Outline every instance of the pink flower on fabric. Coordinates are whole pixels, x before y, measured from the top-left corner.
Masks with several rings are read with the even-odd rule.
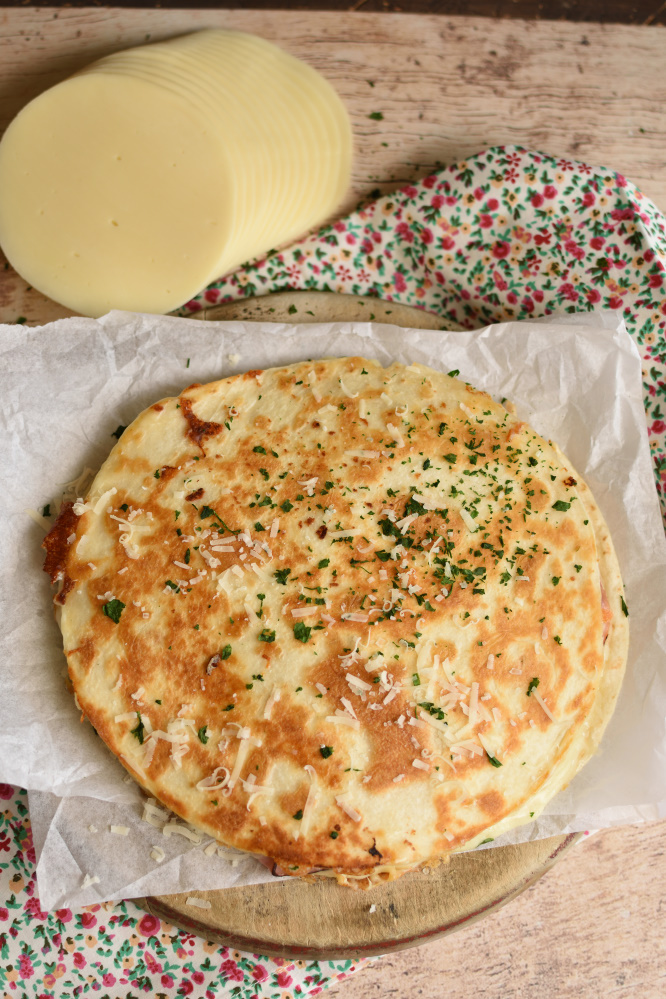
[[[503,291],[507,289],[508,285],[506,281],[499,272],[494,272],[493,275],[494,284],[498,290]]]
[[[474,197],[478,200],[482,200],[484,195],[484,193],[481,187],[477,187],[474,191]]]
[[[414,241],[414,232],[407,223],[403,222],[396,226],[396,231],[398,234],[400,236],[410,244]]]
[[[542,303],[544,296],[542,291],[538,289],[537,289],[533,291],[533,296],[536,302]]]
[[[172,976],[168,974],[161,975],[161,984],[165,987],[169,988],[173,986],[174,980]]]
[[[10,784],[0,783],[0,799],[9,800],[13,797],[14,793],[14,789]]]
[[[102,982],[107,987],[114,985],[116,981],[115,976],[109,972],[103,975]]]
[[[73,960],[74,965],[79,968],[83,968],[86,964],[86,959],[84,955],[80,952],[76,952],[74,955]]]
[[[9,852],[10,848],[10,841],[7,835],[3,833],[4,834],[0,834],[0,850]]]
[[[288,988],[291,984],[293,980],[292,976],[285,970],[277,971],[276,977],[277,983],[281,988]]]
[[[579,260],[584,259],[585,253],[584,249],[573,240],[565,240],[564,247],[567,253]]]
[[[534,241],[537,246],[546,245],[550,243],[551,237],[551,233],[537,233],[534,237]]]
[[[218,302],[220,294],[218,289],[207,289],[204,294],[204,297],[206,301],[214,304]]]
[[[433,241],[433,235],[432,231],[428,228],[423,228],[421,231],[421,239],[423,243],[427,244],[431,244]]]
[[[178,991],[178,995],[186,996],[192,993],[194,988],[191,982],[183,979],[179,987]]]
[[[583,199],[583,204],[587,206],[591,206],[595,203],[596,197],[593,192],[589,191],[584,194]]]
[[[72,913],[70,909],[60,909],[56,911],[56,916],[58,920],[64,923],[71,921],[72,917]]]
[[[663,274],[654,274],[650,275],[649,280],[649,286],[652,288],[658,288],[662,286],[663,282]]]
[[[261,982],[265,981],[268,977],[268,972],[263,966],[259,965],[255,965],[251,972],[252,976],[257,982]]]
[[[543,203],[544,199],[543,194],[536,193],[531,197],[531,202],[532,206],[536,208],[540,207]]]
[[[333,228],[338,232],[344,232],[346,227],[345,223],[341,221],[339,221],[334,224]]]
[[[645,261],[649,263],[653,261],[655,254],[652,249],[646,249],[643,253],[643,257]]]
[[[431,175],[423,179],[422,183],[424,187],[430,189],[436,185],[437,179],[436,175]]]
[[[557,193],[557,189],[552,185],[547,185],[544,189],[543,194],[545,198],[552,199],[556,197]]]
[[[192,980],[197,984],[203,984],[205,976],[201,971],[197,971],[192,974]]]
[[[481,214],[479,217],[479,224],[481,228],[491,228],[493,224],[493,219],[491,215],[487,214]]]
[[[567,282],[561,286],[560,291],[566,299],[573,301],[577,301],[579,296],[577,291],[572,284]]]
[[[242,981],[244,978],[244,973],[231,958],[222,963],[220,970],[220,974],[226,978],[236,981]]]
[[[489,211],[495,211],[499,208],[499,204],[498,199],[492,198],[488,200],[487,205]]]
[[[621,174],[617,174],[616,177],[617,186],[622,188],[627,186],[627,182],[626,178],[622,175]]]
[[[407,287],[405,279],[402,273],[398,271],[396,271],[393,276],[393,282],[394,286],[398,292],[404,292]]]
[[[81,923],[82,927],[87,928],[91,928],[95,926],[97,922],[97,918],[93,913],[89,912],[83,912],[81,915]]]
[[[608,304],[609,308],[614,309],[619,309],[623,307],[623,303],[622,298],[618,295],[614,295],[610,297]]]
[[[507,300],[511,305],[515,305],[518,301],[518,298],[515,292],[509,292],[507,295]]]
[[[508,257],[510,250],[510,244],[505,241],[496,241],[492,249],[492,255],[497,259],[502,259]]]
[[[442,248],[446,250],[450,250],[454,248],[455,242],[453,238],[447,235],[441,239],[441,244]]]
[[[0,907],[0,921],[4,921],[8,919],[9,917],[9,912],[7,908],[5,907]]]
[[[157,934],[161,927],[161,923],[159,919],[152,915],[146,914],[141,919],[137,927],[139,933],[144,936],[149,937]]]
[[[666,432],[666,423],[662,420],[656,420],[652,425],[650,429],[650,434],[661,434]]]
[[[441,195],[434,195],[431,200],[431,206],[436,209],[440,209],[444,203],[444,197]]]
[[[601,301],[601,297],[600,292],[596,289],[589,289],[586,295],[587,301],[592,304],[595,304]]]
[[[48,913],[41,910],[40,907],[40,900],[35,896],[27,901],[24,908],[28,912],[34,917],[43,921],[48,918]]]
[[[34,969],[31,961],[28,955],[22,954],[19,960],[19,972],[22,978],[25,979],[31,977],[34,973]]]
[[[504,176],[505,182],[512,183],[516,181],[518,177],[518,174],[516,170],[512,168],[506,170]]]
[[[605,237],[601,237],[597,236],[598,237],[593,237],[590,241],[590,245],[593,249],[597,250],[601,250],[605,242]]]

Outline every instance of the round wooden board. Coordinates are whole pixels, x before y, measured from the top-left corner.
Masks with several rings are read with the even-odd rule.
[[[541,877],[582,835],[572,834],[453,856],[449,862],[426,872],[416,872],[366,892],[353,890],[325,880],[312,884],[297,879],[195,894],[211,902],[211,908],[204,910],[187,905],[187,893],[135,900],[145,909],[160,918],[209,939],[241,950],[298,959],[357,959],[416,946],[453,931],[506,904]],[[450,329],[438,316],[410,307],[384,301],[317,292],[284,292],[201,310],[194,318],[205,320],[234,320],[295,323],[343,321],[374,321],[415,328]]]

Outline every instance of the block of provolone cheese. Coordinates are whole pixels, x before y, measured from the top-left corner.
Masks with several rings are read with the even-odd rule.
[[[333,212],[349,180],[352,135],[345,109],[329,83],[312,68],[264,40],[240,32],[207,31],[110,55],[36,97],[12,122],[0,143],[0,243],[11,264],[33,287],[82,314],[97,316],[113,308],[162,313],[181,305],[217,277],[245,261],[303,233]]]

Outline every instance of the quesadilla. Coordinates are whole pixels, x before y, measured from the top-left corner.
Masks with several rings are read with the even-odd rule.
[[[388,366],[359,357],[312,361],[230,377],[154,403],[125,430],[84,497],[64,507],[46,542],[46,570],[59,587],[55,598],[71,682],[81,710],[110,749],[147,792],[218,842],[272,861],[281,872],[365,887],[438,862],[532,819],[594,753],[615,704],[627,658],[628,626],[621,576],[607,526],[587,486],[560,451],[505,407],[457,378],[418,364]]]

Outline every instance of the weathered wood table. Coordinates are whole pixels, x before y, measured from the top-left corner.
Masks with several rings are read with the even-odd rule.
[[[227,26],[257,32],[312,63],[332,81],[350,109],[357,141],[353,183],[341,210],[345,212],[372,189],[387,191],[447,163],[496,144],[516,144],[612,167],[627,175],[662,208],[666,209],[666,28],[400,14],[355,12],[10,8],[0,8],[0,130],[35,95],[89,61],[116,49],[206,26]],[[507,907],[456,934],[422,948],[387,956],[338,989],[346,999],[381,996],[498,999],[595,999],[599,997],[657,999],[666,993],[666,822],[602,832],[583,842],[537,884]],[[11,269],[0,270],[0,321],[11,322],[21,316],[36,324],[70,313],[29,289]],[[371,112],[382,112],[383,120],[370,119]]]

